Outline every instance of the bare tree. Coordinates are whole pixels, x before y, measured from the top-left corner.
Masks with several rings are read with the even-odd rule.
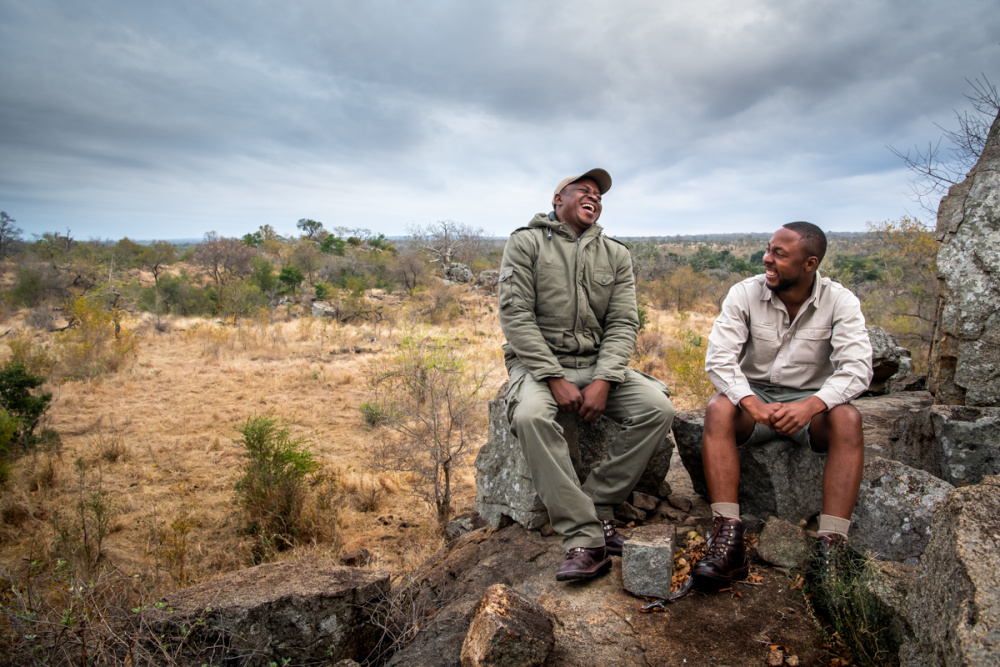
[[[466,224],[448,220],[444,220],[429,224],[425,229],[416,226],[410,230],[415,245],[429,254],[432,262],[440,262],[443,268],[447,268],[456,259],[461,258],[466,264],[475,259],[486,233],[480,228],[473,228]]]
[[[974,111],[954,111],[959,129],[949,130],[937,124],[943,135],[936,143],[929,142],[926,150],[917,147],[903,152],[891,146],[889,150],[903,161],[905,165],[914,175],[910,183],[911,195],[924,211],[935,217],[940,198],[946,194],[950,186],[962,181],[978,160],[983,151],[990,128],[995,118],[1000,118],[1000,93],[984,74],[973,81],[966,80],[973,90],[964,96],[971,102]],[[947,142],[942,149],[942,141]]]
[[[458,467],[468,466],[485,424],[482,407],[485,382],[491,371],[489,364],[468,358],[457,341],[425,338],[412,334],[401,341],[398,355],[386,361],[372,363],[368,380],[374,400],[367,404],[371,422],[382,423],[389,433],[377,438],[370,452],[372,466],[377,469],[407,472],[416,480],[416,492],[433,504],[442,533],[451,515],[453,475]]]
[[[220,287],[234,277],[245,275],[251,271],[251,261],[257,254],[255,249],[234,238],[220,237],[216,232],[212,231],[205,234],[204,241],[195,248],[194,262],[208,270],[217,286]]]
[[[16,220],[11,217],[4,211],[0,211],[0,260],[7,259],[11,257],[18,249],[21,243],[21,229],[15,226]]]

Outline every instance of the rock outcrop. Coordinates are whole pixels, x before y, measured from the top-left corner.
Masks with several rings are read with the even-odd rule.
[[[1000,248],[1000,114],[989,131],[984,152],[965,180],[951,187],[939,206],[936,234],[941,244],[937,258],[939,294],[938,324],[928,388],[934,393],[939,403],[975,406],[1000,406]]]
[[[519,442],[510,434],[504,397],[506,390],[505,385],[489,405],[489,425],[487,441],[476,456],[476,495],[475,508],[486,522],[495,528],[504,525],[505,517],[531,529],[539,528],[548,522],[548,514],[536,493]],[[588,425],[578,417],[560,413],[557,418],[569,445],[576,473],[581,481],[603,460],[620,427],[605,416]],[[656,494],[668,471],[674,444],[669,434],[651,459],[635,490],[642,493]]]
[[[367,606],[389,591],[389,573],[354,568],[323,566],[297,562],[259,565],[172,593],[165,600],[165,607],[148,611],[149,620],[157,635],[176,638],[178,646],[172,648],[182,664],[226,664],[237,659],[244,665],[282,664],[285,658],[296,663],[330,663],[344,659],[364,660],[379,642],[381,632],[371,621]]]
[[[1000,511],[1000,477],[988,477],[980,484],[952,490],[934,516],[930,542],[916,570],[913,583],[906,601],[908,620],[916,637],[901,649],[901,662],[904,667],[939,665],[981,665],[996,664],[1000,655]]]
[[[975,484],[988,476],[1000,474],[1000,407],[972,407],[937,405],[924,410],[914,411],[897,422],[893,440],[886,455],[946,480],[954,485]]]

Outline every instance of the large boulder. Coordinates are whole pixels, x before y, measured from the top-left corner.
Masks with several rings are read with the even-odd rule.
[[[1000,113],[989,131],[982,155],[965,180],[953,186],[941,201],[938,213],[936,235],[941,244],[937,258],[940,305],[937,332],[928,383],[939,403],[975,406],[1000,406]]]
[[[923,552],[931,535],[931,522],[935,509],[954,486],[925,472],[896,461],[873,456],[866,461],[860,490],[851,525],[851,544],[871,552],[879,559],[901,561],[916,564],[918,558]]]
[[[873,377],[867,393],[871,395],[882,395],[892,391],[894,381],[909,375],[913,370],[913,363],[909,350],[899,345],[894,337],[879,326],[868,326],[868,333],[873,349],[872,365],[873,369]]]
[[[468,266],[458,263],[454,263],[444,269],[444,275],[447,280],[453,283],[470,283],[474,281],[475,276]]]
[[[476,495],[475,508],[486,522],[495,527],[503,526],[506,517],[529,529],[536,529],[548,523],[548,515],[536,492],[518,440],[510,433],[505,401],[506,385],[489,404],[489,425],[487,441],[480,450],[475,460],[476,474]],[[589,424],[577,416],[559,413],[557,420],[564,432],[578,477],[582,482],[605,457],[620,428],[618,424],[604,416]],[[635,488],[639,493],[656,494],[669,469],[674,443],[669,434],[654,454]]]
[[[953,490],[938,507],[931,528],[931,538],[916,570],[913,583],[906,601],[908,620],[916,638],[901,650],[901,662],[904,667],[931,665],[996,665],[1000,654],[1000,511],[1000,477],[985,478],[982,483]]]
[[[480,272],[475,284],[488,290],[491,291],[498,285],[499,279],[500,271],[495,269],[490,269]]]
[[[177,638],[178,646],[174,647],[182,664],[236,664],[251,665],[321,663],[327,664],[344,659],[364,660],[376,646],[382,631],[373,624],[366,608],[390,590],[389,573],[346,567],[321,566],[300,562],[285,562],[257,566],[171,593],[165,600],[165,606],[148,611],[149,621],[158,636]]]

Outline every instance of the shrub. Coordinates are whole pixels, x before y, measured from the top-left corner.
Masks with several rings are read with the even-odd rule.
[[[695,331],[688,329],[684,329],[678,333],[680,345],[665,350],[664,357],[670,375],[677,392],[682,393],[694,398],[700,403],[705,404],[716,392],[714,386],[705,371],[704,364],[707,342],[707,337]]]
[[[95,303],[80,297],[66,304],[66,314],[73,326],[58,336],[57,341],[63,366],[63,376],[69,378],[94,377],[104,372],[115,372],[127,361],[135,358],[138,346],[138,337],[136,332],[126,329],[121,323],[121,314],[119,310],[107,311],[102,309]]]
[[[898,664],[897,655],[899,647],[892,628],[892,614],[872,591],[878,576],[873,561],[842,545],[830,550],[830,567],[814,567],[807,579],[806,591],[816,609],[848,649],[856,664],[875,667]]]
[[[291,546],[298,530],[305,496],[307,477],[319,467],[304,440],[292,440],[288,429],[279,423],[279,419],[266,415],[251,415],[239,429],[240,437],[237,441],[246,449],[240,478],[235,485],[236,501],[241,510],[244,531],[261,539],[263,545],[273,545],[279,550]]]
[[[34,338],[30,333],[23,332],[12,335],[7,344],[11,351],[11,361],[21,363],[29,373],[41,376],[48,376],[54,368],[56,362],[54,358],[50,356],[48,346],[35,344]]]
[[[36,389],[46,380],[42,377],[32,374],[25,367],[23,363],[14,361],[0,371],[0,405],[17,423],[18,438],[25,450],[33,441],[34,432],[43,414],[47,409],[53,394],[46,392],[36,395],[31,391]]]
[[[48,291],[48,282],[40,271],[32,267],[24,267],[17,271],[14,284],[8,293],[8,298],[14,305],[26,307],[35,307],[43,301]]]
[[[358,407],[367,425],[374,428],[386,422],[388,415],[384,412],[385,407],[376,403],[368,402],[364,402]]]

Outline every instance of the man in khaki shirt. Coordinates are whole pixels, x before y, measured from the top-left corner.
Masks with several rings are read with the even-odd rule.
[[[864,457],[861,415],[848,402],[866,390],[872,378],[872,350],[858,298],[843,286],[819,275],[818,267],[826,251],[826,236],[819,227],[805,221],[786,224],[772,236],[763,259],[766,273],[733,285],[711,332],[706,357],[706,371],[719,392],[706,408],[702,455],[715,524],[707,555],[692,570],[697,584],[703,588],[719,588],[746,577],[748,569],[738,502],[740,471],[737,447],[765,442],[780,435],[827,455],[823,479],[823,504],[818,533],[821,557],[846,538],[861,479]]]

